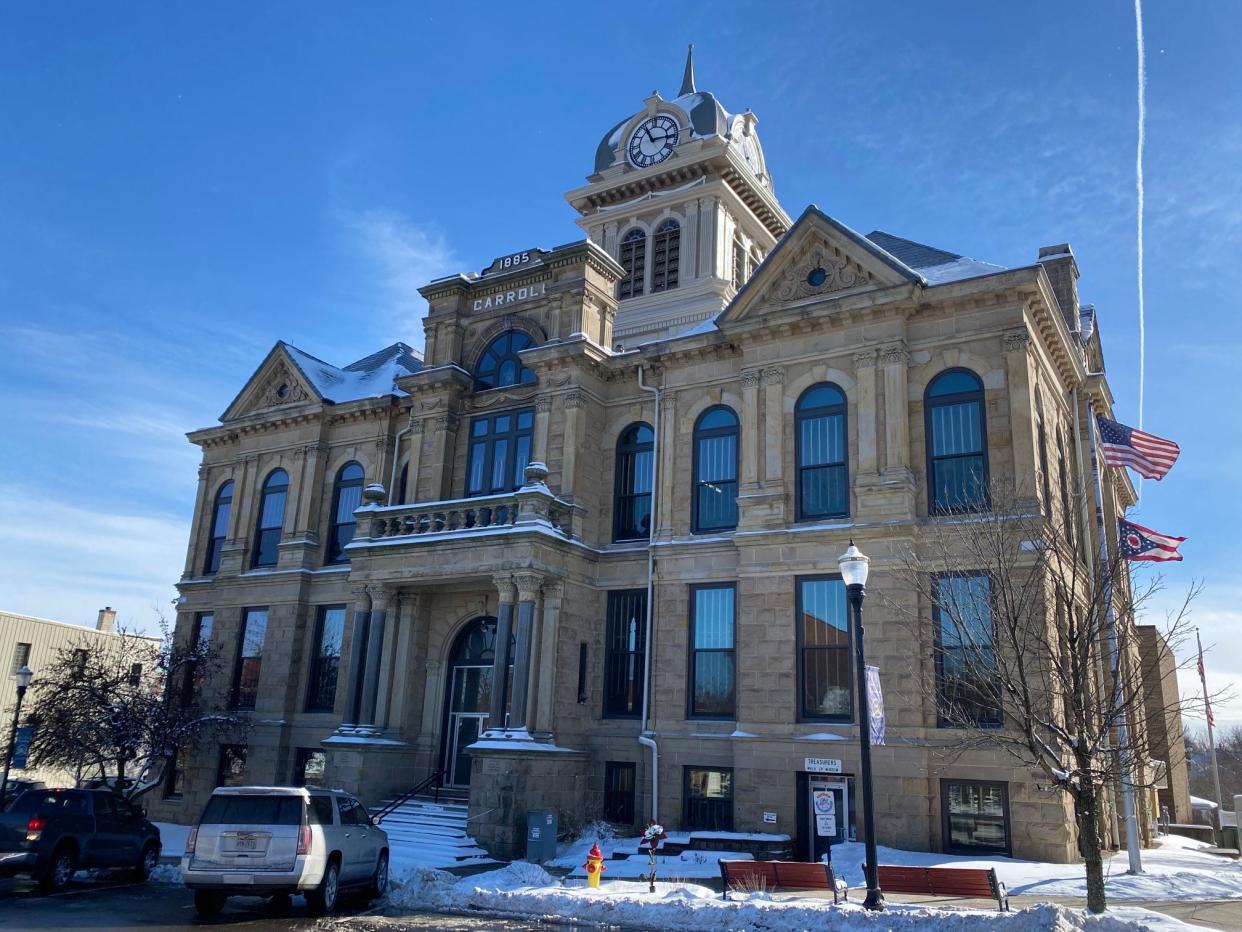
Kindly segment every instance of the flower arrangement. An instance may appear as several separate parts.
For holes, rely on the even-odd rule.
[[[648,874],[649,886],[649,892],[655,893],[656,867],[656,854],[661,844],[666,838],[666,833],[664,827],[653,819],[649,819],[648,824],[642,835],[639,848],[647,848],[649,857],[649,870]]]

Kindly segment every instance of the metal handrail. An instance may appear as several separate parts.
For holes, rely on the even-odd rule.
[[[392,800],[373,815],[373,821],[377,824],[397,810],[400,806],[434,786],[434,801],[438,803],[439,793],[446,775],[446,769],[442,769],[435,772],[411,789]]]

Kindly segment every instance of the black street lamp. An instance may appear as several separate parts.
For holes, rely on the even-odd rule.
[[[15,673],[17,693],[16,705],[4,763],[3,778],[0,782],[0,810],[3,810],[8,788],[8,782],[11,765],[14,752],[21,707],[25,694],[33,675],[28,666],[24,665]]]
[[[874,824],[874,809],[871,761],[870,709],[867,688],[862,607],[869,568],[869,559],[851,541],[848,550],[839,558],[839,566],[846,588],[852,616],[854,644],[857,672],[858,705],[865,846],[865,863],[864,868],[867,890],[863,906],[870,910],[883,910],[884,900],[878,881],[877,857]]]

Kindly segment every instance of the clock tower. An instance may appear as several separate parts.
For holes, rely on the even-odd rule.
[[[696,89],[691,46],[678,96],[666,101],[656,90],[644,102],[643,108],[617,123],[600,141],[588,183],[565,195],[579,214],[578,225],[626,269],[618,285],[619,307],[614,328],[614,342],[625,347],[691,330],[719,313],[791,224],[776,198],[756,129],[757,117],[750,111],[731,115],[711,93]]]

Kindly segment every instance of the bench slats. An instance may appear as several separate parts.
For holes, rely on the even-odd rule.
[[[775,888],[806,890],[827,890],[833,893],[834,903],[838,901],[840,884],[833,875],[831,865],[818,862],[720,860],[720,866],[725,898],[731,887],[753,884],[757,886],[763,883]]]
[[[878,870],[878,881],[881,889],[893,892],[953,897],[987,898],[996,900],[1000,909],[1006,912],[1008,907],[1007,896],[997,878],[994,869],[972,868],[915,867],[879,865]]]

